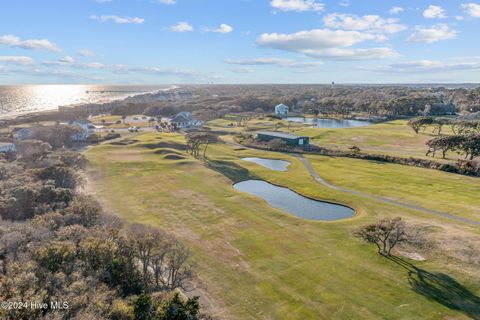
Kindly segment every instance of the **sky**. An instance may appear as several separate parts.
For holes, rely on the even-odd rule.
[[[0,7],[0,84],[100,83],[105,84],[268,83],[402,83],[480,83],[480,2],[441,0],[198,0],[3,0]]]

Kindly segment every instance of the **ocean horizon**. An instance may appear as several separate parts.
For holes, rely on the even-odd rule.
[[[54,84],[44,85],[40,84],[38,85],[0,85],[0,117],[7,117],[20,115],[33,112],[37,112],[57,110],[59,106],[63,106],[94,103],[104,103],[127,98],[127,97],[168,89],[173,85],[92,85]]]

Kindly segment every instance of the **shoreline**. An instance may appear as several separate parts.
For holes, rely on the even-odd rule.
[[[60,105],[54,108],[50,109],[44,109],[35,111],[33,110],[22,112],[16,112],[10,113],[3,115],[0,114],[0,121],[9,121],[20,120],[21,118],[25,118],[39,116],[44,116],[61,112],[65,111],[65,109],[70,108],[73,110],[84,107],[88,105],[100,105],[112,103],[119,103],[125,101],[129,99],[137,99],[144,96],[157,94],[161,92],[167,92],[183,88],[177,85],[170,85],[170,87],[162,89],[157,89],[152,91],[142,92],[137,94],[129,95],[125,97],[116,98],[99,100],[95,102]]]

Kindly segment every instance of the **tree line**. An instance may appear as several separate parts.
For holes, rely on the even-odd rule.
[[[78,191],[83,182],[81,171],[85,168],[86,160],[82,154],[62,149],[54,150],[46,142],[26,140],[13,159],[0,158],[0,300],[10,302],[30,302],[47,303],[47,308],[5,308],[0,310],[0,318],[9,319],[178,319],[209,319],[201,312],[198,298],[184,299],[171,293],[178,289],[186,291],[192,288],[193,268],[190,250],[176,238],[158,229],[138,224],[127,224],[119,218],[105,213],[93,197]],[[62,310],[54,310],[50,303],[66,302],[69,307]],[[146,300],[151,302],[144,306]]]
[[[438,136],[426,142],[428,148],[426,155],[435,157],[437,152],[441,152],[443,158],[445,158],[447,153],[451,151],[464,155],[465,159],[473,160],[476,157],[480,156],[480,120],[466,120],[455,118],[456,119],[425,117],[419,117],[409,121],[408,125],[418,134],[420,130],[425,131],[427,128],[432,127],[435,134],[435,131]],[[441,135],[443,126],[449,126],[454,135]]]

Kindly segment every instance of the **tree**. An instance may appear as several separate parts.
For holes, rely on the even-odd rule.
[[[189,250],[183,244],[176,240],[174,240],[171,246],[166,255],[165,260],[165,271],[164,276],[161,280],[167,290],[171,291],[177,288],[185,289],[192,277],[192,273],[190,267],[188,263],[191,254]]]
[[[405,231],[406,225],[399,216],[395,218],[385,218],[373,224],[366,225],[355,231],[354,235],[369,243],[372,243],[376,245],[378,249],[378,253],[385,256],[390,256],[392,250],[397,244],[407,240],[407,236]]]
[[[442,150],[442,158],[445,158],[448,151],[457,149],[460,145],[463,139],[463,136],[457,135],[453,135],[451,136],[440,136],[426,142],[426,144],[429,148],[426,154],[426,156],[432,155],[434,157],[437,150]]]
[[[94,197],[87,195],[77,195],[73,200],[65,211],[65,215],[70,215],[73,221],[77,224],[79,224],[85,227],[91,227],[97,224],[100,218],[102,212],[102,208],[98,202]]]
[[[465,159],[469,159],[472,160],[476,157],[480,156],[480,134],[469,134],[471,135],[464,136],[460,144],[459,148],[465,155]]]
[[[150,276],[149,266],[151,266],[152,259],[156,259],[156,254],[163,249],[164,245],[165,237],[158,229],[152,227],[148,227],[141,224],[133,224],[130,228],[130,236],[136,248],[138,256],[142,264],[143,278],[145,285],[148,285],[149,276]]]
[[[59,125],[40,127],[36,129],[32,137],[34,139],[49,143],[53,149],[57,149],[65,147],[72,147],[74,140],[74,136],[80,133],[83,133],[81,129],[75,126],[67,125],[63,125],[59,124]]]
[[[185,138],[187,142],[187,146],[186,150],[192,154],[195,158],[199,158],[199,150],[201,145],[204,145],[203,156],[206,159],[206,151],[209,145],[210,144],[220,142],[217,136],[213,134],[206,132],[196,132],[187,134]]]
[[[199,319],[200,306],[199,301],[199,297],[188,298],[187,301],[183,301],[179,294],[176,292],[171,299],[167,300],[164,304],[160,306],[155,320],[195,320]]]
[[[145,294],[140,294],[134,302],[134,319],[137,320],[153,320],[155,316],[155,311],[151,301],[151,297],[150,296]]]
[[[60,271],[62,271],[68,274],[72,271],[74,261],[76,257],[76,247],[73,243],[66,241],[61,242],[52,242],[39,249],[37,252],[36,258],[40,265],[44,267],[53,273]]]
[[[436,128],[437,132],[437,134],[440,135],[442,130],[443,126],[451,124],[451,122],[449,119],[443,118],[438,118],[433,120],[432,124],[434,127],[434,133]]]
[[[423,128],[425,129],[427,126],[432,124],[433,123],[433,119],[429,117],[419,117],[421,118],[416,118],[409,121],[408,124],[414,131],[417,135],[418,134],[420,129]]]

